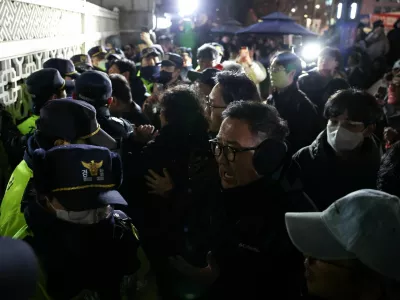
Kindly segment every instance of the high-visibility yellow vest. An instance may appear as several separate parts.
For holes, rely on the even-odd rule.
[[[139,77],[143,83],[146,89],[146,92],[150,94],[152,94],[152,90],[153,90],[154,83],[147,80],[141,77],[140,77],[141,72],[140,74],[140,69],[137,74],[137,77]]]
[[[18,130],[22,133],[20,134],[26,135],[32,133],[36,128],[36,120],[40,119],[39,118],[39,116],[35,115],[33,115],[18,125],[17,126]]]
[[[33,172],[24,159],[14,170],[9,180],[0,208],[0,236],[4,236],[13,237],[22,227],[26,226],[26,223],[24,215],[21,211],[21,205],[26,188],[31,178],[33,178]]]

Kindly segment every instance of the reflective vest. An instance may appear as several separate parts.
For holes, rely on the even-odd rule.
[[[137,77],[139,77],[143,83],[146,89],[146,92],[150,94],[152,94],[152,90],[153,90],[154,83],[147,80],[141,77],[140,77],[140,73],[140,69],[137,74]]]
[[[32,133],[36,128],[36,120],[40,119],[39,118],[39,116],[35,115],[33,115],[18,125],[17,126],[18,130],[20,131],[22,135],[26,135]]]
[[[0,236],[4,236],[13,237],[22,227],[26,226],[26,223],[24,215],[21,211],[21,205],[26,188],[31,178],[33,178],[33,172],[24,159],[14,170],[9,180],[0,208]]]

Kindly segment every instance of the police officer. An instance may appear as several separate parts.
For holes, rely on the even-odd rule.
[[[59,71],[60,75],[68,82],[69,80],[67,90],[66,88],[67,97],[71,97],[74,89],[74,80],[76,80],[79,76],[79,74],[76,70],[74,65],[71,60],[67,59],[57,58],[51,58],[44,63],[43,66],[44,69],[53,68]]]
[[[70,81],[65,81],[56,69],[49,68],[40,70],[32,74],[27,78],[26,83],[22,85],[22,98],[18,100],[21,102],[23,111],[28,112],[26,117],[20,120],[16,120],[14,125],[13,116],[2,110],[1,131],[1,140],[8,156],[8,160],[11,168],[15,168],[19,163],[23,157],[24,151],[29,137],[36,128],[36,121],[39,117],[39,112],[42,106],[49,100],[56,99],[65,98],[66,94],[65,90],[72,84]]]
[[[107,51],[101,46],[97,46],[92,48],[88,51],[88,55],[90,56],[94,70],[98,71],[105,72],[107,71],[106,66],[107,61],[106,59]]]
[[[81,74],[87,71],[92,70],[93,70],[93,66],[91,62],[91,57],[90,59],[89,55],[83,54],[79,54],[72,57],[71,56],[71,61],[72,61],[77,71]]]
[[[16,124],[20,132],[24,135],[32,133],[35,128],[35,122],[39,117],[40,109],[44,106],[47,101],[55,99],[61,99],[66,97],[66,91],[67,85],[74,85],[71,81],[64,80],[58,70],[53,68],[47,68],[38,71],[30,75],[26,80],[27,89],[32,99],[33,106],[32,110],[34,114]]]
[[[149,47],[142,50],[141,55],[141,66],[138,75],[141,79],[146,88],[147,93],[150,94],[153,92],[154,83],[159,76],[160,72],[160,53],[157,48],[153,47]]]
[[[23,239],[31,245],[40,261],[46,282],[40,281],[41,288],[37,297],[42,296],[43,290],[53,299],[132,299],[136,289],[135,275],[140,265],[137,254],[139,245],[135,230],[126,214],[114,209],[114,205],[127,206],[126,202],[117,190],[122,180],[121,160],[119,156],[102,147],[83,145],[69,145],[60,147],[55,147],[47,151],[39,149],[34,152],[33,163],[35,177],[34,184],[38,194],[36,201],[29,204],[25,211],[27,229],[23,228],[14,238]]]
[[[29,138],[24,158],[14,170],[9,180],[5,194],[0,207],[0,236],[13,236],[26,223],[23,214],[24,206],[35,198],[35,194],[31,185],[31,179],[33,178],[32,161],[33,152],[39,148],[49,149],[57,145],[64,145],[72,143],[84,143],[102,146],[112,149],[116,148],[117,142],[113,139],[101,129],[96,119],[96,112],[93,106],[85,102],[81,101],[66,99],[58,99],[60,100],[47,102],[40,112],[40,118],[37,123],[37,131]]]
[[[89,71],[82,74],[75,82],[75,92],[73,96],[76,99],[85,101],[94,106],[97,112],[97,119],[102,129],[103,129],[114,138],[119,140],[128,137],[133,131],[132,125],[127,121],[121,118],[112,117],[110,112],[109,107],[112,102],[112,84],[108,76],[104,72]]]

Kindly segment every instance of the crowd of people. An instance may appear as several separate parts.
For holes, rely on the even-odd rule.
[[[5,299],[138,299],[142,300],[217,299],[266,299],[389,300],[400,299],[400,141],[400,113],[400,58],[398,39],[378,55],[370,48],[381,38],[382,26],[380,22],[369,35],[357,40],[358,46],[350,52],[347,68],[343,68],[342,53],[332,45],[320,51],[316,68],[305,72],[302,61],[294,52],[282,50],[275,40],[229,39],[203,43],[196,50],[175,45],[172,39],[163,37],[158,40],[144,31],[138,45],[127,45],[121,50],[114,45],[98,46],[68,59],[52,58],[23,82],[21,104],[30,114],[25,118],[16,120],[3,109],[0,138],[12,172],[2,190],[0,221],[0,290]],[[385,61],[388,67],[381,68],[377,94],[367,91],[373,83],[365,73],[364,56],[374,63]],[[268,49],[268,60],[260,58],[260,44]],[[391,36],[400,36],[398,21]]]

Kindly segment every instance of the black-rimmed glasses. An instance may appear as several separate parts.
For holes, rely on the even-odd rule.
[[[250,147],[238,149],[231,147],[232,146],[222,145],[217,139],[213,139],[209,141],[210,143],[212,152],[214,156],[218,157],[223,153],[224,157],[230,162],[234,162],[237,155],[235,154],[244,152],[257,150],[258,147]]]
[[[207,107],[217,109],[225,109],[228,107],[226,106],[217,106],[213,105],[210,98],[208,97],[210,96],[206,96],[206,103]]]

